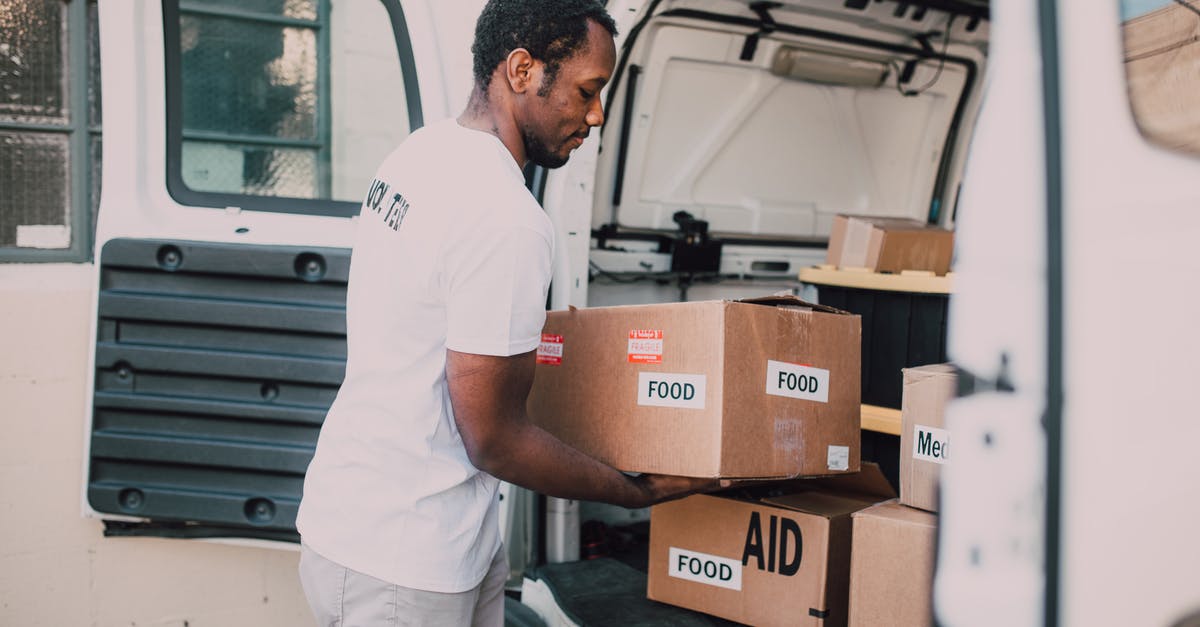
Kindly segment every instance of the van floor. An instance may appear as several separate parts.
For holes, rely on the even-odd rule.
[[[643,522],[612,527],[593,520],[583,525],[583,559],[576,562],[542,565],[526,573],[527,579],[544,583],[563,615],[579,626],[602,626],[655,627],[665,625],[684,627],[734,626],[739,624],[704,614],[650,600],[646,597],[649,538],[649,522]]]

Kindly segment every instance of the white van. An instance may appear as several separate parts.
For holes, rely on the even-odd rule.
[[[526,173],[558,231],[551,308],[754,296],[784,290],[822,298],[801,272],[823,261],[833,218],[838,213],[909,218],[955,230],[955,270],[941,349],[966,382],[949,412],[956,457],[944,474],[935,602],[942,624],[1182,625],[1199,619],[1200,593],[1190,572],[1200,553],[1192,528],[1200,512],[1188,456],[1200,434],[1189,389],[1200,347],[1200,299],[1187,286],[1200,269],[1188,249],[1200,235],[1200,122],[1199,7],[1186,0],[611,0],[607,6],[620,27],[618,68],[606,95],[606,122],[562,169]],[[356,215],[378,161],[414,128],[461,112],[470,89],[470,39],[482,0],[153,0],[48,2],[13,0],[0,10],[0,317],[1,453],[0,624],[296,625],[311,621],[295,576],[294,519],[303,473],[344,369],[344,287]],[[613,512],[507,489],[506,534],[516,582],[525,566],[578,557],[577,518]],[[872,423],[864,438],[881,462],[896,454],[895,430]]]

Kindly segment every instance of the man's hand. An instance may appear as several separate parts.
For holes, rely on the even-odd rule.
[[[685,497],[692,494],[712,491],[724,487],[728,482],[716,479],[685,477],[656,474],[643,474],[634,478],[634,484],[639,488],[640,496],[625,506],[631,508],[638,508]]]

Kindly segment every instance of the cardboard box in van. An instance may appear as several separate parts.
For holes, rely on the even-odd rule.
[[[907,270],[930,271],[943,276],[949,271],[953,252],[953,232],[912,219],[868,217],[837,215],[834,219],[827,250],[826,264],[846,268],[865,268],[873,272],[898,273]]]
[[[775,478],[855,472],[860,465],[860,317],[790,297],[770,297],[738,301],[713,301],[596,308],[549,312],[528,405],[531,419],[566,442],[623,471],[724,478]]]
[[[927,627],[932,624],[932,593],[937,525],[937,515],[889,501],[854,513],[851,567],[849,617],[851,626],[870,627],[885,625],[896,627]]]
[[[762,489],[740,491],[746,496],[728,494],[697,495],[651,507],[647,596],[652,599],[756,626],[789,625],[847,625],[851,550],[851,513],[896,495],[876,464],[864,463],[860,473],[821,479],[783,482],[764,495]]]
[[[956,385],[955,369],[950,364],[937,364],[904,369],[901,416],[900,467],[900,499],[903,504],[931,511],[937,511],[940,475],[942,466],[949,461],[949,432],[945,428],[944,416],[947,403],[954,397]]]

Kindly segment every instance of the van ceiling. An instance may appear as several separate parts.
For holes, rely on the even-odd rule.
[[[593,228],[611,225],[629,229],[674,230],[673,214],[682,209],[707,222],[714,233],[807,240],[827,237],[834,214],[843,213],[904,217],[942,222],[938,197],[947,187],[948,150],[954,150],[970,93],[979,88],[987,30],[966,16],[986,10],[986,3],[965,1],[883,2],[872,0],[860,11],[855,1],[793,0],[766,7],[775,29],[757,34],[764,5],[748,2],[682,0],[666,3],[638,36],[628,58],[628,75],[636,78],[631,97],[627,78],[618,85],[605,134],[602,161],[607,161],[614,188],[597,185]],[[910,12],[916,4],[961,11],[955,15],[949,46],[943,37],[948,14],[898,15],[900,6]]]

